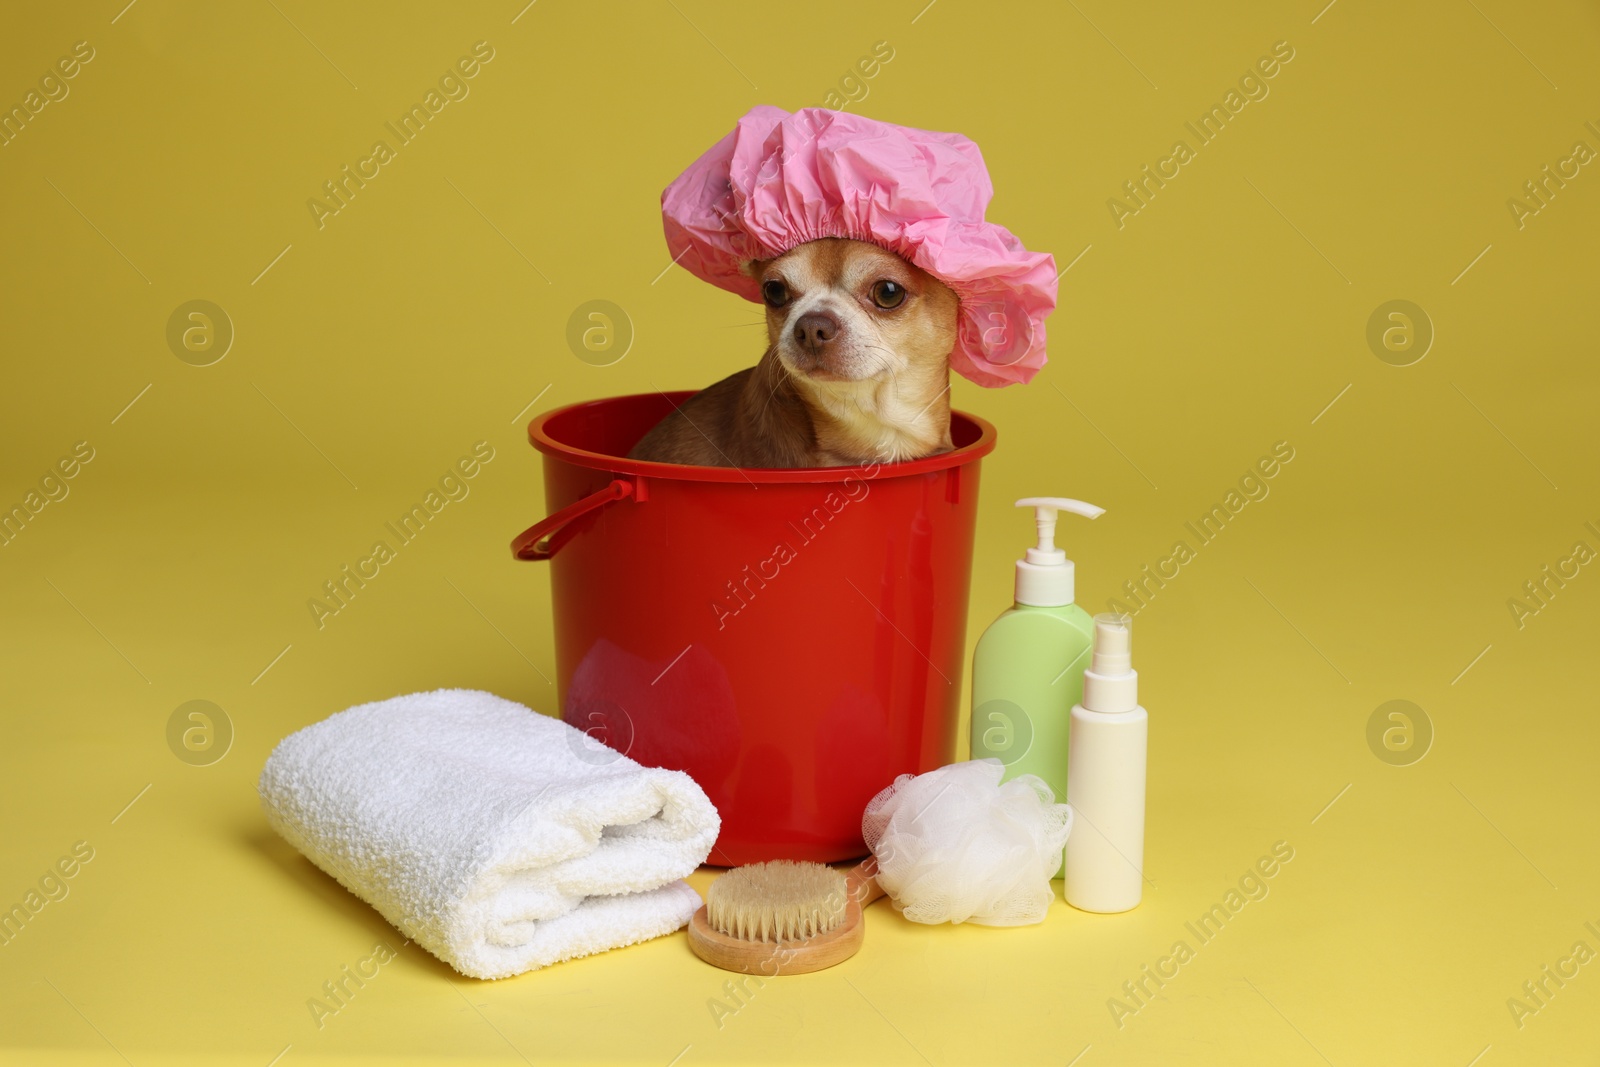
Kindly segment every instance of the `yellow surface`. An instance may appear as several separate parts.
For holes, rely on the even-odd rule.
[[[0,101],[18,101],[81,39],[95,55],[0,153],[4,221],[0,499],[9,508],[83,440],[94,455],[0,554],[4,742],[0,746],[0,903],[19,902],[78,841],[94,854],[0,953],[0,1062],[246,1064],[571,1061],[632,1063],[1541,1064],[1589,1062],[1600,1042],[1600,964],[1585,964],[1519,1025],[1506,1003],[1582,943],[1600,951],[1600,856],[1594,846],[1600,567],[1585,565],[1520,625],[1507,600],[1600,535],[1595,409],[1600,165],[1584,164],[1537,214],[1507,208],[1541,169],[1600,146],[1600,18],[1593,5],[1512,3],[1139,5],[714,5],[710,3],[343,5],[101,0],[13,9],[0,36]],[[1066,267],[1047,368],[1031,386],[992,393],[957,381],[955,403],[998,424],[1001,446],[986,464],[971,637],[1009,601],[1010,562],[1031,526],[1008,502],[1029,492],[1075,494],[1110,510],[1069,532],[1084,604],[1100,610],[1282,440],[1295,458],[1138,613],[1136,650],[1151,727],[1147,900],[1135,913],[1095,918],[1059,904],[1037,929],[917,928],[877,905],[861,955],[838,969],[765,987],[717,1019],[724,977],[693,960],[681,936],[489,985],[457,978],[272,836],[253,786],[273,743],[349,704],[431,686],[477,686],[553,708],[547,572],[508,559],[507,540],[541,514],[540,468],[520,429],[533,412],[595,396],[702,385],[756,359],[755,309],[667,265],[656,200],[665,184],[752,104],[821,105],[880,40],[894,56],[853,87],[868,115],[966,133],[981,143],[999,190],[991,215]],[[495,456],[420,538],[320,629],[305,604],[480,440]],[[320,229],[307,204],[479,40],[494,51],[456,99]],[[1107,204],[1282,40],[1294,58],[1120,230]],[[596,367],[567,350],[567,317],[593,298],[625,308],[637,337],[621,362]],[[168,317],[197,298],[223,307],[237,334],[221,362],[193,367],[167,347]],[[1373,310],[1399,298],[1424,308],[1437,337],[1414,366],[1381,362],[1365,339]],[[1436,736],[1420,763],[1389,766],[1367,747],[1368,718],[1396,698],[1422,707]],[[220,762],[188,766],[167,745],[168,718],[191,699],[220,705],[236,734]],[[1186,930],[1281,840],[1294,855],[1207,945]],[[320,1029],[306,1002],[382,941],[400,954]],[[1182,939],[1194,951],[1157,997],[1119,1021],[1109,1002]]]

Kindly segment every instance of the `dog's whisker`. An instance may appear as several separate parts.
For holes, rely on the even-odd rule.
[[[762,408],[762,417],[764,418],[778,387],[788,378],[790,373],[784,363],[774,355],[772,362],[777,366],[780,372]]]
[[[893,359],[893,351],[882,346],[868,342],[862,344],[861,348],[865,351],[885,354],[880,360],[881,366],[876,373],[886,373],[889,380],[894,381],[898,379],[898,369]]]

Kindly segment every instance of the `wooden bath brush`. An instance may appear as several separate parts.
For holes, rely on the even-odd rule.
[[[871,857],[844,873],[822,864],[781,860],[738,867],[722,875],[707,889],[706,902],[692,917],[687,930],[690,947],[703,961],[726,970],[763,976],[803,974],[831,967],[857,953],[864,936],[863,908],[885,894],[878,883],[876,859]]]

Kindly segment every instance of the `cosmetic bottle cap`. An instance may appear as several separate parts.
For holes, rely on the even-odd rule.
[[[1131,666],[1131,616],[1118,613],[1102,613],[1094,617],[1095,626],[1091,664],[1085,671],[1082,707],[1089,711],[1111,713],[1131,711],[1137,707],[1137,673]]]
[[[1015,599],[1018,604],[1055,607],[1071,604],[1075,596],[1075,565],[1054,542],[1058,511],[1065,511],[1092,519],[1104,514],[1104,509],[1072,498],[1032,497],[1017,500],[1016,507],[1034,507],[1038,541],[1036,546],[1028,548],[1023,558],[1016,563]]]

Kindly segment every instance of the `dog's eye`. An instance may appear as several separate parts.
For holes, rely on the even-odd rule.
[[[780,308],[789,301],[789,294],[786,286],[782,281],[770,280],[762,284],[762,295],[765,302],[769,307]]]
[[[874,284],[871,292],[872,298],[877,307],[884,309],[892,309],[899,306],[903,301],[906,295],[903,287],[897,283],[889,280],[880,280]]]

